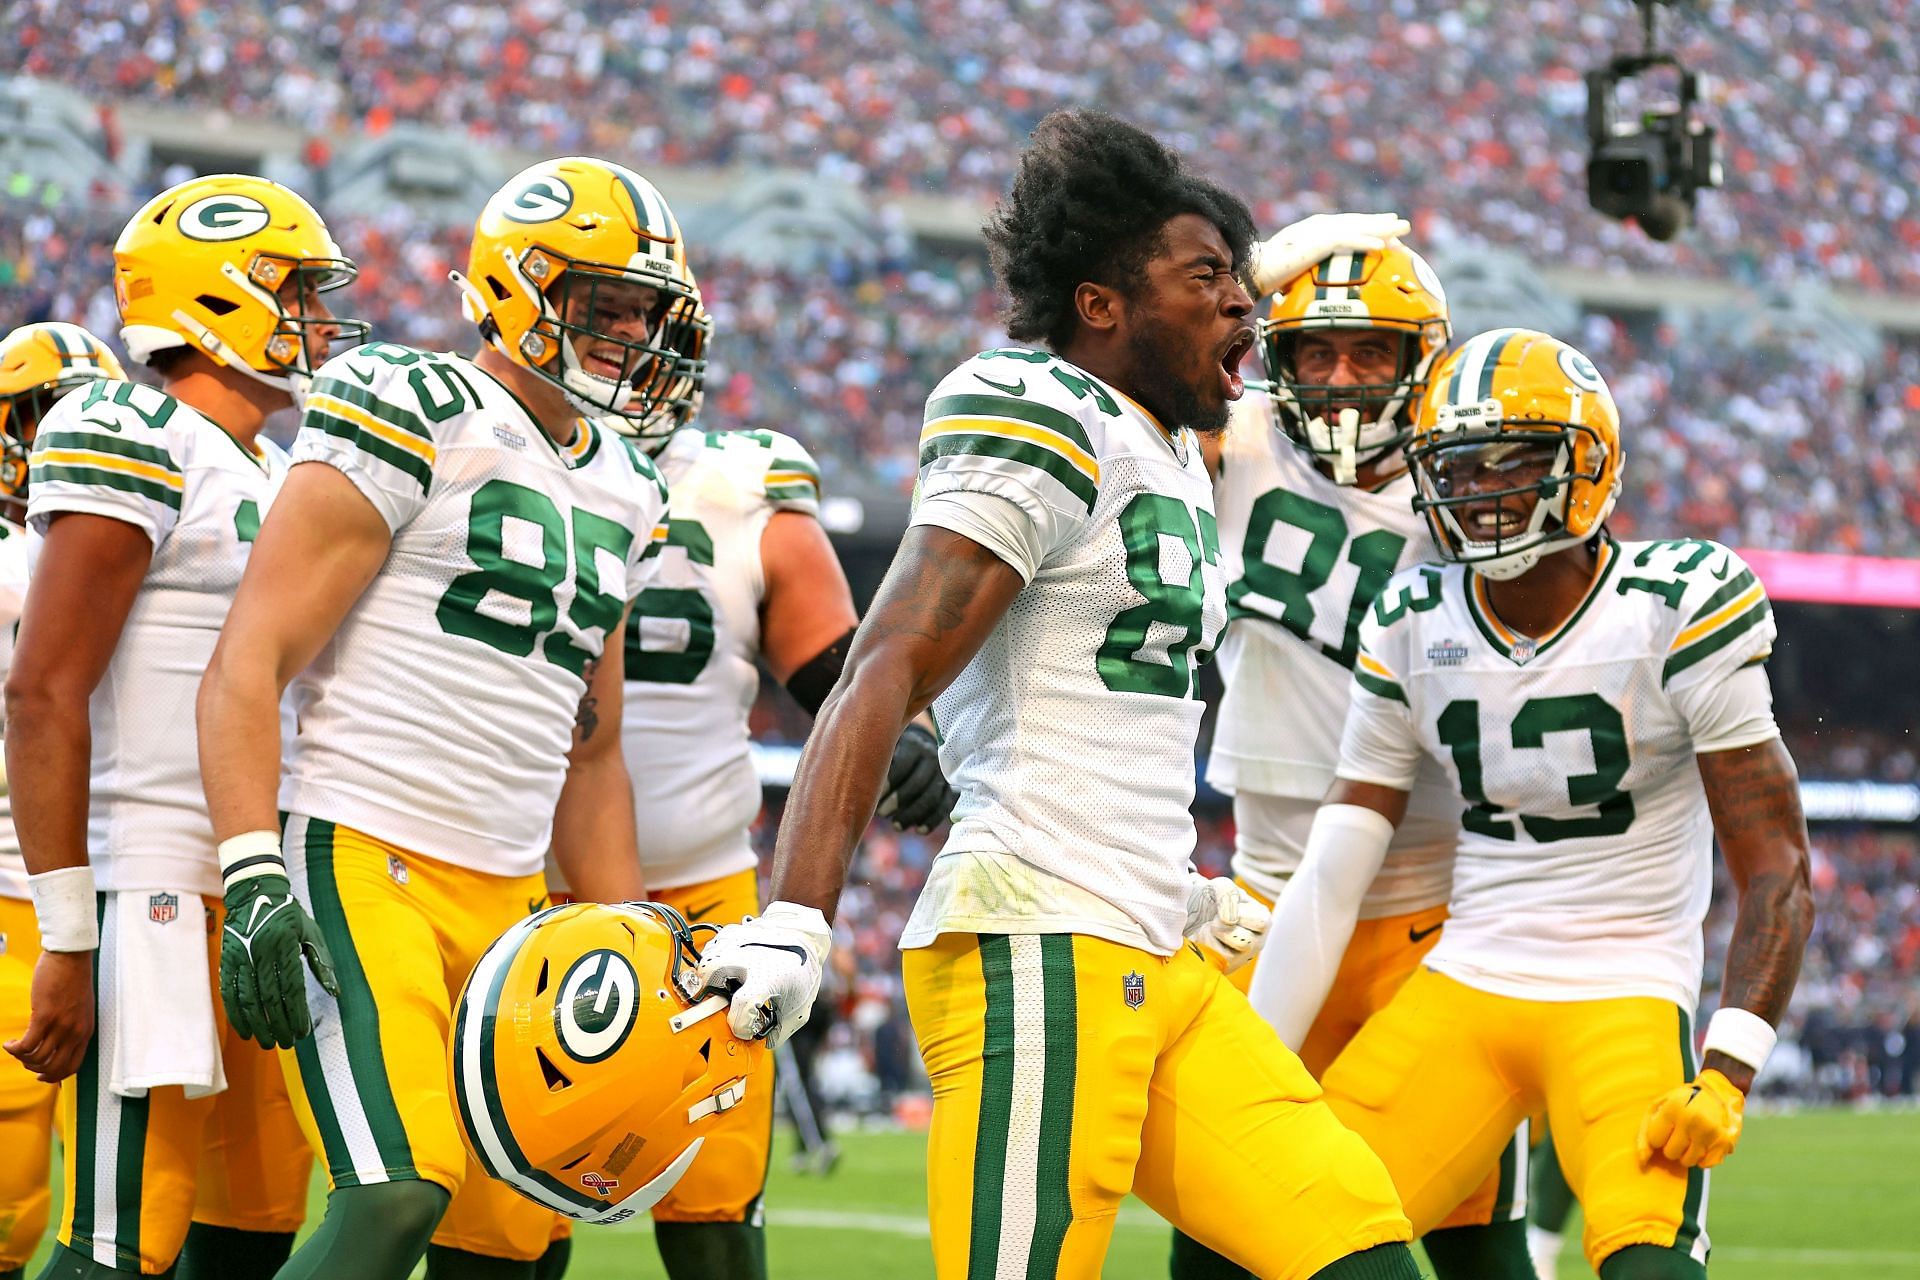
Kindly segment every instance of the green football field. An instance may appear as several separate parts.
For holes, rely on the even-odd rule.
[[[1721,1280],[1888,1280],[1920,1276],[1920,1113],[1811,1112],[1754,1116],[1736,1156],[1712,1177],[1708,1225],[1714,1244],[1711,1274]],[[776,1156],[768,1200],[773,1280],[844,1280],[852,1267],[865,1280],[890,1280],[931,1275],[924,1217],[924,1135],[893,1133],[843,1135],[844,1160],[829,1178],[800,1177],[788,1171],[785,1139]],[[655,1280],[664,1276],[645,1226],[579,1229],[569,1280]],[[1164,1277],[1168,1230],[1153,1213],[1135,1201],[1122,1209],[1105,1275],[1115,1280]],[[1576,1243],[1563,1263],[1562,1279],[1591,1275],[1577,1255],[1577,1226],[1569,1226]]]

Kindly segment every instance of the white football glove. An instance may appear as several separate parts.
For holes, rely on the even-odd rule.
[[[743,1039],[765,1038],[770,1047],[778,1047],[807,1021],[822,980],[825,958],[832,943],[832,931],[819,909],[776,900],[762,914],[722,928],[702,952],[696,971],[703,992],[717,990],[731,994],[728,1016],[734,1034]]]
[[[1264,944],[1271,919],[1269,910],[1232,880],[1225,877],[1208,878],[1190,869],[1186,920],[1182,936],[1195,942],[1223,963],[1224,971],[1230,973],[1253,958]]]
[[[1341,213],[1313,215],[1291,224],[1254,248],[1251,273],[1258,295],[1272,294],[1333,253],[1347,251],[1378,251],[1385,248],[1388,241],[1408,234],[1411,225],[1396,213],[1363,214]]]

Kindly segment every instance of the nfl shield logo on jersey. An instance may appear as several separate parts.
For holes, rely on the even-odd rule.
[[[1523,635],[1517,637],[1511,648],[1511,658],[1517,664],[1523,665],[1531,660],[1536,654],[1538,645],[1535,638]]]
[[[178,916],[178,898],[176,894],[162,892],[151,895],[149,899],[149,918],[151,922],[163,925],[170,923]]]
[[[1144,1003],[1146,996],[1144,976],[1137,972],[1129,972],[1123,976],[1123,993],[1126,1005],[1131,1009],[1139,1009]]]

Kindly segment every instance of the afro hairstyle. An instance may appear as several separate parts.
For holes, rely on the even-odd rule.
[[[1144,283],[1145,267],[1162,245],[1165,223],[1182,214],[1198,214],[1217,226],[1232,253],[1236,273],[1247,267],[1255,231],[1252,215],[1238,197],[1211,182],[1186,171],[1180,158],[1147,132],[1112,115],[1094,110],[1057,110],[1040,121],[1021,157],[1013,186],[983,227],[994,272],[1011,301],[1005,330],[1016,341],[1040,341],[1058,352],[1071,341],[1078,322],[1074,293],[1082,282],[1094,282],[1131,295]]]

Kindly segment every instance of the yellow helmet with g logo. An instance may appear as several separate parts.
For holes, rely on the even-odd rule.
[[[314,207],[290,188],[257,176],[223,174],[193,178],[154,197],[129,221],[115,245],[115,289],[122,321],[122,340],[133,359],[144,362],[167,348],[192,347],[216,362],[297,395],[333,345],[343,349],[365,341],[366,322],[328,316],[316,297],[353,281],[358,268],[342,254]],[[286,305],[291,282],[295,307]]]
[[[24,496],[28,472],[28,456],[37,426],[47,409],[75,387],[97,380],[125,380],[126,375],[116,356],[97,337],[77,324],[41,322],[17,328],[0,341],[0,501],[17,504]]]
[[[1396,240],[1380,251],[1334,253],[1272,295],[1268,317],[1259,324],[1260,341],[1270,397],[1283,432],[1304,449],[1332,465],[1337,480],[1352,484],[1352,466],[1381,456],[1405,441],[1432,366],[1452,336],[1446,297],[1437,275],[1421,256]],[[1295,359],[1302,335],[1331,330],[1376,330],[1393,336],[1399,349],[1393,376],[1383,381],[1337,386],[1303,381]]]
[[[668,400],[686,329],[695,322],[695,296],[679,225],[663,197],[648,180],[623,166],[595,158],[575,157],[544,161],[520,172],[489,200],[476,223],[466,276],[455,273],[467,314],[495,349],[560,388],[582,413],[644,419]],[[644,331],[638,339],[615,332],[617,317],[644,310]]]
[[[739,1104],[765,1045],[732,1035],[723,994],[699,999],[694,973],[699,935],[714,926],[690,926],[674,909],[655,903],[577,904],[549,908],[514,925],[482,955],[456,1005],[450,1068],[462,1133],[471,1154],[487,1172],[528,1198],[578,1221],[609,1224],[643,1213],[667,1194],[690,1166],[719,1113]]]
[[[1417,485],[1414,507],[1424,514],[1443,559],[1472,565],[1485,576],[1502,580],[1519,575],[1545,555],[1586,541],[1599,533],[1619,494],[1623,459],[1617,407],[1594,364],[1577,349],[1542,332],[1508,327],[1479,334],[1448,355],[1435,370],[1406,454]]]

